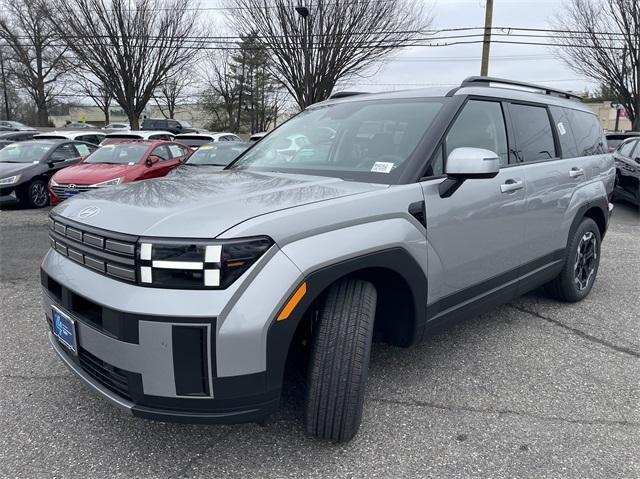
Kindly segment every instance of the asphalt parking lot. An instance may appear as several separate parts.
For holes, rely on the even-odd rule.
[[[280,413],[270,425],[202,426],[157,423],[129,417],[88,391],[56,358],[45,337],[46,326],[41,308],[38,264],[47,247],[46,210],[0,210],[0,429],[0,477],[164,478],[219,477],[431,477],[640,478],[640,217],[636,209],[619,203],[604,243],[598,279],[590,296],[579,304],[558,304],[537,291],[481,317],[471,319],[438,334],[410,351],[376,344],[373,354],[363,427],[355,440],[347,445],[330,445],[305,436],[302,421],[302,391],[295,381],[289,381]]]

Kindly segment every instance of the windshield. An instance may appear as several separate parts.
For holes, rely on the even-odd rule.
[[[112,145],[105,145],[96,150],[96,151],[85,159],[84,163],[117,164],[129,164],[131,165],[139,163],[145,154],[148,148],[148,145],[133,144],[116,144]]]
[[[399,173],[440,110],[445,99],[403,99],[391,101],[361,101],[340,103],[312,108],[301,113],[263,139],[231,166],[231,168],[256,168],[277,171],[314,174],[390,184]]]
[[[14,143],[8,145],[0,151],[0,162],[20,162],[18,163],[38,162],[44,158],[51,148],[52,144],[50,143]]]
[[[192,165],[209,165],[226,166],[238,157],[243,152],[251,145],[206,145],[201,147],[191,155],[185,164]]]
[[[192,128],[192,126],[188,121],[180,120],[179,121],[183,128]]]

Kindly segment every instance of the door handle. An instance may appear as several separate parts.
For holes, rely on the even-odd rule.
[[[569,176],[572,178],[576,178],[584,175],[584,170],[581,168],[573,167],[569,172]]]
[[[524,184],[522,180],[518,179],[508,179],[504,184],[500,185],[501,194],[502,193],[507,193],[514,192],[523,188]]]

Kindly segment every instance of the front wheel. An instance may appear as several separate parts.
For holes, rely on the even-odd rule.
[[[369,282],[352,278],[346,278],[332,286],[321,309],[312,342],[306,402],[306,432],[317,437],[335,442],[345,442],[350,440],[356,435],[361,422],[368,371],[375,315],[377,295],[375,287]]]
[[[556,278],[546,285],[546,289],[556,298],[568,302],[576,302],[585,298],[589,293],[594,283],[598,270],[600,258],[601,234],[596,222],[590,218],[584,218],[570,239],[565,264],[562,271]]]
[[[49,196],[46,183],[44,181],[36,179],[29,183],[27,187],[23,191],[20,199],[22,203],[30,207],[37,208],[41,208],[47,206],[49,203]]]

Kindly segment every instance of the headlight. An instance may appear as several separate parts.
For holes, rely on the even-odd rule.
[[[17,183],[20,179],[22,175],[17,175],[15,176],[8,177],[6,178],[0,179],[0,185],[9,185]]]
[[[123,179],[123,177],[119,177],[114,179],[105,181],[91,185],[89,186],[96,187],[102,187],[115,186],[120,184]]]
[[[140,239],[137,250],[139,284],[147,286],[176,289],[223,289],[229,286],[245,272],[251,265],[271,247],[274,241],[267,237],[258,237],[238,240],[222,240],[218,241],[198,240]]]
[[[58,186],[58,184],[53,177],[50,180],[50,186]]]

